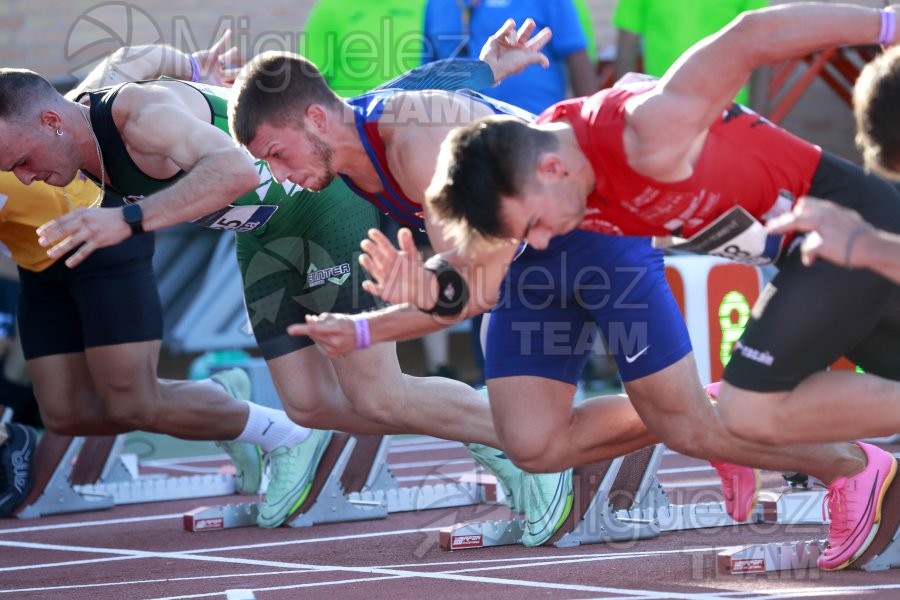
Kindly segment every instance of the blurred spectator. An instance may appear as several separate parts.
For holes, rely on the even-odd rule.
[[[0,405],[12,408],[15,421],[34,426],[41,426],[40,416],[18,337],[16,323],[17,306],[19,298],[19,287],[17,271],[12,260],[4,255],[0,255]]]
[[[316,64],[332,88],[340,95],[347,97],[361,94],[421,64],[425,0],[318,0],[309,13],[299,45],[298,52]]]
[[[506,19],[513,18],[519,25],[529,16],[537,22],[537,31],[546,26],[550,27],[554,36],[544,52],[550,60],[550,66],[547,70],[537,66],[528,67],[522,74],[510,78],[490,90],[490,96],[539,114],[546,107],[567,97],[567,82],[573,96],[589,95],[597,90],[597,82],[592,55],[588,56],[588,44],[579,13],[573,0],[429,0],[425,13],[425,61],[451,57],[467,57],[477,53],[489,36],[499,29]],[[582,14],[586,14],[587,8],[582,1]]]
[[[25,496],[30,492],[32,484],[32,458],[37,439],[36,431],[27,425],[40,425],[40,419],[16,333],[15,318],[19,292],[16,267],[6,255],[0,255],[0,417],[4,416],[4,406],[12,409],[14,423],[0,423],[0,518],[8,517]]]
[[[674,2],[670,0],[618,0],[611,20],[617,31],[617,49],[616,68],[617,78],[628,72],[643,72],[660,78],[685,50],[701,39],[716,32],[742,12],[769,6],[769,0],[691,0],[687,2]],[[736,101],[760,111],[764,109],[765,88],[762,71],[757,70],[750,82],[751,93],[746,87],[736,96]],[[643,69],[640,61],[643,57]]]

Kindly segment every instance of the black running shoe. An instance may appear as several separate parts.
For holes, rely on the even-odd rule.
[[[30,427],[14,423],[6,423],[8,438],[0,448],[0,518],[10,516],[15,508],[21,503],[31,490],[33,481],[32,472],[32,464],[37,437],[35,430]]]

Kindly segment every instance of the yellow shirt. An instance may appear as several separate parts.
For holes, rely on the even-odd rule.
[[[41,271],[49,267],[54,261],[47,256],[46,249],[39,245],[35,229],[76,207],[90,206],[98,197],[100,192],[97,186],[80,174],[69,184],[63,188],[54,187],[42,182],[35,182],[30,185],[22,184],[12,172],[0,172],[0,250],[9,255],[19,266],[34,271]]]

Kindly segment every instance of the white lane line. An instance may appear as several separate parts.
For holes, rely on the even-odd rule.
[[[450,465],[457,465],[464,464],[473,466],[474,471],[475,461],[470,458],[454,458],[440,461],[430,460],[414,462],[400,463],[390,463],[389,465],[392,470],[415,468],[429,468],[433,469]]]
[[[44,525],[27,527],[0,529],[0,535],[10,534],[25,533],[85,527],[92,527],[102,525],[111,525],[170,519],[183,519],[183,513],[171,513],[169,514],[144,516],[138,517],[114,519],[76,522],[50,525]]]
[[[457,448],[465,446],[461,442],[445,440],[427,436],[418,436],[413,438],[400,439],[396,437],[392,437],[390,441],[390,448],[401,447],[428,446],[432,446],[446,448]]]
[[[442,527],[434,527],[432,528],[410,529],[347,535],[293,540],[287,540],[279,542],[268,542],[256,544],[202,549],[185,551],[185,553],[202,554],[213,552],[247,550],[280,546],[302,545],[309,544],[362,539],[376,537],[374,538],[419,533],[438,532]]]
[[[660,469],[656,473],[660,475],[680,474],[684,473],[707,472],[714,473],[713,468],[708,465],[706,466],[684,467]]]
[[[680,594],[669,592],[657,592],[649,590],[631,590],[619,588],[570,584],[555,582],[529,581],[512,579],[474,576],[450,573],[411,571],[355,566],[338,567],[322,566],[315,570],[322,572],[348,571],[355,573],[368,573],[378,575],[392,575],[400,577],[418,579],[435,579],[457,583],[466,582],[540,589],[579,591],[595,593],[616,594],[631,598],[636,596],[659,599],[672,599],[697,600],[697,594]],[[204,558],[180,555],[182,556],[166,556],[166,558],[180,558],[206,560],[213,562],[251,564],[270,563],[270,561],[252,561],[208,556]],[[324,583],[316,582],[290,587],[320,587]],[[343,584],[342,582],[325,582],[324,585],[334,585]],[[701,598],[715,598],[705,594]],[[312,564],[303,566],[315,568]]]
[[[463,472],[455,472],[451,473],[439,472],[415,475],[399,476],[395,474],[394,479],[399,483],[420,482],[424,485],[436,483],[433,481],[437,479],[437,483],[450,484],[456,484],[462,476],[471,474],[473,471],[467,471]]]
[[[288,569],[290,573],[349,571],[383,576],[373,579],[417,578],[449,580],[457,582],[482,583],[497,585],[514,585],[520,587],[619,594],[623,600],[673,598],[682,598],[686,600],[708,600],[746,595],[747,592],[724,591],[719,593],[687,594],[677,594],[647,590],[626,590],[614,588],[492,578],[467,575],[461,573],[503,568],[502,566],[476,567],[449,572],[419,572],[386,567],[365,567],[314,565],[276,561],[269,561],[224,557],[200,556],[190,552],[170,552],[156,553],[119,549],[78,547],[43,544],[11,543],[0,545],[78,551],[123,554],[117,559],[144,558],[176,559],[233,564],[265,566]],[[591,556],[578,555],[558,556],[552,561],[543,556],[526,564],[513,565],[516,569],[521,568],[645,557],[669,554],[716,551],[715,548],[703,547],[681,550],[599,554]],[[840,595],[852,591],[871,591],[900,589],[900,584],[808,590],[784,590],[761,598],[801,597],[816,594]],[[256,591],[294,589],[372,581],[371,577],[328,582],[322,582],[264,588],[256,588]],[[186,596],[176,596],[169,599],[221,596],[221,592]],[[104,585],[132,585],[142,583],[138,582],[117,582]],[[434,567],[435,563],[423,563],[421,567]],[[0,593],[25,590],[4,590]],[[507,562],[527,559],[511,559]],[[278,575],[289,572],[273,572]],[[263,574],[255,573],[247,576]]]
[[[190,554],[200,555],[213,552],[224,552],[284,546],[288,546],[353,540],[377,537],[385,537],[418,533],[425,533],[439,531],[440,527],[432,528],[399,530],[317,538],[292,540],[235,546],[226,546],[194,550],[188,550],[174,553],[179,555]],[[169,553],[155,553],[133,550],[76,547],[48,544],[0,540],[0,546],[47,550],[70,551],[107,554],[122,555],[126,558],[143,558],[165,556]],[[0,572],[5,572],[43,568],[51,568],[66,563],[50,563],[39,565],[22,565],[0,568]],[[115,560],[121,560],[120,556],[95,559],[86,562],[99,562]]]
[[[0,572],[19,571],[24,571],[47,568],[55,568],[67,566],[77,566],[81,565],[102,563],[118,561],[139,559],[145,557],[137,556],[117,556],[115,557],[106,557],[93,559],[73,560],[39,564],[22,565],[22,566],[0,568]]]
[[[156,553],[121,549],[82,547],[14,542],[4,543],[0,542],[0,545],[39,549],[66,550],[75,552],[115,554],[149,558],[185,560],[247,566],[249,565],[296,570],[306,570],[320,573],[343,572],[361,573],[423,579],[433,579],[457,582],[478,583],[497,585],[513,585],[526,588],[580,591],[594,593],[611,593],[629,597],[670,598],[690,600],[696,600],[696,594],[685,594],[659,593],[647,590],[633,590],[552,582],[525,581],[503,578],[485,577],[451,573],[412,571],[358,566],[332,566],[241,558],[212,556],[200,556],[194,553],[174,552],[160,552]],[[323,585],[320,583],[299,585],[299,587],[309,587]],[[340,582],[329,582],[331,586]]]
[[[228,454],[223,453],[221,454],[215,454],[190,457],[175,457],[140,461],[140,466],[167,467],[173,465],[181,465],[193,463],[218,462],[229,464],[232,462]]]
[[[216,575],[181,577],[170,577],[162,579],[147,579],[117,582],[111,582],[73,585],[69,586],[55,586],[24,588],[5,590],[0,590],[0,594],[34,592],[69,590],[99,588],[132,585],[142,585],[158,583],[166,583],[186,581],[228,579],[240,579],[258,576],[292,575],[305,571],[281,570],[279,571],[264,571],[241,573],[231,573]],[[214,594],[221,595],[221,591]]]

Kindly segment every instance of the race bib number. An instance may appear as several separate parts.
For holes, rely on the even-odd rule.
[[[278,205],[258,205],[236,206],[230,205],[191,222],[196,225],[212,229],[230,230],[238,232],[247,232],[252,231],[266,224],[272,217],[278,208]]]
[[[763,225],[742,207],[735,207],[721,216],[689,239],[667,246],[667,249],[717,256],[754,266],[761,266],[774,263],[779,257],[784,236],[769,233]]]

